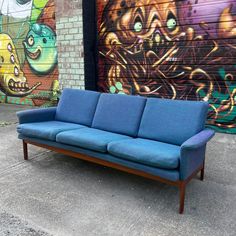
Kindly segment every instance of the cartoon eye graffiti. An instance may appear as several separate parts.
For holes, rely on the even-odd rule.
[[[12,64],[15,64],[15,59],[14,55],[11,55],[10,60]]]
[[[29,35],[28,41],[28,45],[33,46],[34,44],[34,39],[32,35],[30,37]]]
[[[11,44],[9,43],[7,47],[8,51],[11,52],[12,52],[13,49]]]
[[[45,38],[43,38],[43,43],[46,44],[47,43],[47,39]]]
[[[141,19],[138,17],[135,21],[134,27],[134,31],[137,32],[141,32],[143,28],[143,25]]]
[[[14,72],[15,76],[19,76],[19,70],[15,65]]]
[[[175,30],[177,26],[177,21],[174,15],[172,14],[174,13],[169,13],[168,17],[167,18],[167,28],[171,31]]]

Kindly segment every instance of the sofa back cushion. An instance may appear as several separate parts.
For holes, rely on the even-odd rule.
[[[137,136],[143,111],[146,103],[146,98],[141,97],[137,96],[133,96],[113,94],[102,94],[100,97],[95,114],[93,122],[92,127],[103,130],[132,136]]]
[[[55,119],[60,121],[69,122],[80,124],[88,126],[91,126],[94,115],[100,94],[101,93],[91,91],[75,89],[64,89],[59,103],[57,108],[56,115]]]
[[[156,140],[162,142],[178,145],[182,145],[182,143],[191,137],[199,132],[204,129],[208,108],[208,103],[205,102],[189,101],[172,100],[166,99],[149,98],[147,101],[140,127],[138,135],[139,137]]]

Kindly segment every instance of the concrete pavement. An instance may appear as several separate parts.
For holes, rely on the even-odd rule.
[[[205,181],[203,182],[196,178],[187,186],[185,215],[178,215],[178,192],[176,188],[135,176],[51,152],[37,147],[29,146],[30,161],[23,161],[21,141],[17,139],[16,128],[16,119],[15,112],[25,108],[18,106],[0,104],[0,121],[6,121],[12,123],[4,127],[0,127],[0,235],[21,235],[88,236],[92,235],[107,236],[140,236],[158,236],[177,235],[182,236],[191,235],[220,236],[235,235],[236,227],[236,135],[217,134],[208,146],[207,152]]]

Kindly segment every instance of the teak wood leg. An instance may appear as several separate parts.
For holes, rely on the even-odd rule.
[[[200,176],[200,180],[203,181],[204,180],[204,176],[205,164],[203,164],[203,168],[201,169]]]
[[[24,160],[28,160],[28,148],[27,144],[23,139],[23,150],[24,156]]]
[[[179,187],[179,214],[183,214],[184,210],[185,195],[186,183],[184,182],[180,184]]]

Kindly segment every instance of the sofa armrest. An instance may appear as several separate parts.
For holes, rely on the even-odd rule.
[[[214,131],[209,129],[206,129],[192,137],[186,141],[181,145],[180,168],[180,179],[183,180],[187,179],[195,171],[202,165],[204,164],[205,158],[206,145],[209,140],[213,137],[215,133]]]
[[[50,108],[34,109],[17,112],[17,116],[20,124],[36,122],[40,122],[54,120],[56,112],[56,107],[54,107]]]
[[[204,130],[192,137],[186,141],[181,145],[181,149],[195,149],[205,145],[215,134],[215,131],[214,131],[210,129],[206,129]]]

